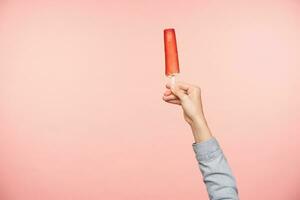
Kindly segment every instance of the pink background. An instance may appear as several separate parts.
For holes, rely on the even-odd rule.
[[[166,103],[161,99],[165,88],[163,42],[163,28],[176,28],[181,74],[180,79],[198,85],[202,88],[205,111],[211,130],[220,142],[237,179],[241,199],[252,199],[293,200],[300,199],[299,149],[300,87],[300,2],[295,0],[223,1],[95,1],[90,0],[64,1],[30,1],[0,0],[0,195],[0,200],[70,200],[129,199],[158,200],[207,199],[206,191],[192,149],[193,138],[190,129],[183,119],[180,107]]]

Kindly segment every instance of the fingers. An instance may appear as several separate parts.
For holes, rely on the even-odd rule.
[[[172,104],[181,105],[181,104],[180,100],[169,100],[171,101],[167,101],[167,102]]]
[[[182,100],[186,94],[178,89],[172,88],[172,93],[177,96],[180,100]]]
[[[181,104],[180,100],[176,99],[178,100],[169,100],[167,101],[165,100],[168,104],[169,103],[178,105],[182,105]]]
[[[165,95],[161,98],[168,103],[174,104],[181,105],[180,99],[175,95],[170,91],[172,90],[168,90],[163,94]]]
[[[164,94],[166,96],[173,94],[171,93],[173,92],[169,89],[167,89]]]
[[[182,100],[196,88],[198,87],[191,84],[181,81],[176,81],[175,84],[170,83],[172,82],[167,82],[166,84],[166,88],[169,89],[165,92],[165,95],[168,96],[170,95],[170,92],[168,90],[171,90],[171,93],[172,93],[181,100]]]
[[[194,86],[185,82],[182,81],[178,81],[174,84],[178,85],[179,88],[184,90],[188,90],[193,87],[194,87]]]
[[[176,96],[181,100],[183,100],[186,96],[187,98],[187,96],[186,92],[178,87],[178,85],[174,84],[176,85],[172,85],[171,89],[172,93]]]
[[[177,85],[180,89],[185,90],[189,90],[191,88],[195,87],[194,85],[181,81],[176,81],[175,84],[176,87]],[[171,89],[172,84],[169,82],[166,84],[166,88]]]
[[[168,89],[164,92],[164,96],[174,95],[173,94],[172,92],[171,89]],[[188,94],[187,91],[184,91],[185,94]]]
[[[172,100],[179,100],[178,97],[173,94],[168,95],[167,96],[165,95],[163,96],[163,100],[167,101]]]

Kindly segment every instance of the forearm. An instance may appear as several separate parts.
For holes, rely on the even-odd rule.
[[[205,183],[210,200],[238,200],[238,192],[236,184],[236,181],[224,155],[222,150],[217,141],[214,137],[212,137],[204,142],[196,143],[196,142],[192,144],[194,152],[195,152],[199,167],[202,174],[204,183]]]
[[[200,170],[203,176],[203,180],[206,186],[209,196],[211,200],[238,200],[238,193],[235,179],[231,170],[224,154],[218,142],[212,135],[204,116],[202,117],[198,117],[194,119],[191,125],[195,142],[192,144]]]
[[[205,119],[204,115],[203,117],[196,117],[190,125],[192,130],[195,142],[196,143],[204,142],[205,141],[213,137]]]

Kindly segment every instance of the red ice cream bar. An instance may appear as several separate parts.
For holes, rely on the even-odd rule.
[[[175,31],[172,27],[172,29],[165,29],[164,32],[164,38],[165,56],[165,75],[168,76],[173,75],[180,72],[179,69],[179,65],[178,56],[176,38]]]

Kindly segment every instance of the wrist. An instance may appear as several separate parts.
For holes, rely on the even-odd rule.
[[[198,143],[205,141],[213,137],[212,136],[212,135],[206,121],[204,117],[196,117],[191,124],[191,127],[193,134],[195,142]]]

